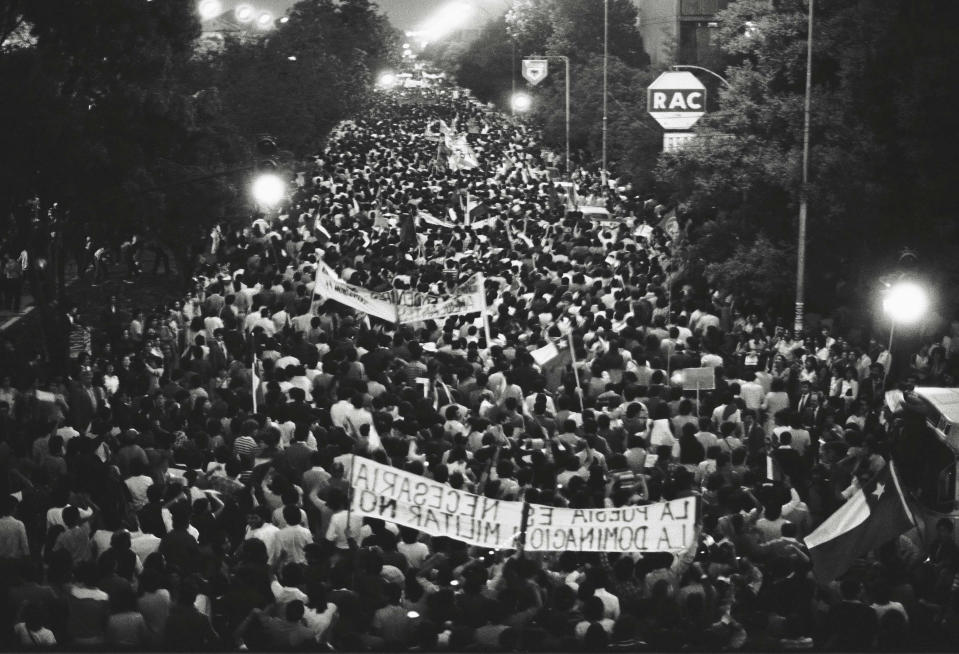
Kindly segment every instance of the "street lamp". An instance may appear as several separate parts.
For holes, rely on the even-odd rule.
[[[263,11],[257,16],[256,23],[257,28],[262,30],[266,30],[271,29],[274,25],[274,18],[272,13],[268,11]]]
[[[883,300],[883,308],[885,312],[891,319],[893,323],[913,324],[923,317],[928,308],[929,302],[927,294],[923,288],[914,282],[908,281],[900,281],[889,287]]]
[[[256,11],[253,6],[246,4],[241,4],[236,7],[234,11],[234,15],[237,21],[241,23],[248,23],[253,22],[256,17]]]
[[[202,20],[209,20],[219,15],[223,10],[221,0],[203,0],[198,6],[199,13]]]
[[[532,99],[530,95],[524,92],[516,92],[511,97],[511,107],[515,112],[524,113],[530,110],[532,103]]]
[[[929,306],[929,299],[927,293],[921,286],[914,282],[901,279],[888,288],[883,299],[882,305],[884,311],[891,321],[889,343],[890,368],[892,367],[891,363],[893,341],[896,324],[900,323],[904,325],[914,324],[926,314]],[[890,370],[885,370],[884,374],[888,376]]]
[[[377,83],[380,87],[388,89],[393,87],[397,81],[396,75],[390,72],[383,72],[378,78]]]
[[[604,26],[603,47],[603,91],[602,114],[602,162],[601,175],[603,187],[603,196],[606,197],[609,189],[607,182],[607,125],[608,121],[607,112],[608,80],[608,30],[609,26],[608,9],[608,0],[604,0],[603,7]]]
[[[274,173],[261,173],[254,181],[252,187],[252,193],[253,197],[258,204],[268,208],[276,206],[284,197],[286,190],[286,184],[280,176]]]
[[[533,59],[562,59],[565,65],[565,122],[566,170],[567,175],[571,175],[570,164],[570,74],[569,57],[561,55],[528,55]]]
[[[805,289],[804,285],[808,199],[809,160],[812,78],[813,33],[814,23],[814,8],[815,0],[809,0],[807,36],[807,54],[805,88],[802,157],[802,177],[799,201],[796,296],[794,326],[794,331],[802,333],[804,325],[804,301]],[[751,35],[755,32],[755,26],[747,26],[747,33]]]

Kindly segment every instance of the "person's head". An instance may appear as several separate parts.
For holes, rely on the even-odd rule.
[[[29,602],[23,607],[22,614],[23,620],[27,629],[32,632],[36,632],[43,628],[45,624],[45,612],[42,604],[38,602]]]
[[[302,619],[305,613],[305,608],[303,602],[299,600],[292,600],[286,604],[285,613],[286,620],[292,623],[299,623]]]
[[[600,620],[603,618],[605,611],[605,606],[601,598],[593,595],[584,600],[582,611],[584,619],[591,622]]]
[[[948,518],[942,518],[937,521],[936,528],[936,535],[942,540],[952,540],[954,529],[954,524],[952,520]]]
[[[62,518],[67,529],[71,529],[77,526],[80,521],[80,515],[77,507],[70,505],[65,507],[62,513]]]
[[[845,578],[840,584],[840,593],[843,599],[847,601],[853,601],[858,599],[861,593],[861,585],[859,581],[849,578]]]
[[[296,526],[300,524],[301,518],[300,508],[295,504],[288,504],[284,506],[282,511],[284,520],[289,526]]]

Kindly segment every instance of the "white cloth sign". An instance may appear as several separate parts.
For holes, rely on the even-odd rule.
[[[526,551],[574,551],[629,552],[678,551],[688,548],[694,535],[696,509],[695,498],[689,497],[651,505],[601,509],[569,509],[530,504],[525,547]]]
[[[530,353],[534,360],[538,365],[543,366],[554,358],[559,355],[559,349],[555,343],[550,343],[545,346],[532,351]]]
[[[435,294],[412,291],[404,291],[394,292],[394,300],[397,316],[397,322],[406,323],[429,320],[437,320],[450,316],[484,311],[484,297],[479,282],[479,276],[475,275],[468,280],[454,294]]]
[[[523,503],[493,499],[461,491],[418,475],[384,465],[362,457],[354,456],[350,475],[352,487],[351,511],[358,515],[373,517],[416,529],[432,536],[444,536],[484,548],[501,549],[514,549],[522,527]]]
[[[340,302],[345,305],[355,309],[391,322],[396,322],[396,310],[389,302],[379,299],[370,291],[334,278],[318,269],[316,273],[314,292],[318,295]]]
[[[715,373],[714,368],[708,367],[703,368],[686,368],[682,370],[683,382],[683,390],[715,390]]]

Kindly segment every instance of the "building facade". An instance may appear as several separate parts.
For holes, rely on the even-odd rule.
[[[633,0],[639,12],[639,30],[642,36],[644,45],[653,65],[670,64],[690,64],[712,68],[720,66],[721,56],[716,41],[715,33],[717,25],[715,21],[716,14],[727,7],[731,0]]]

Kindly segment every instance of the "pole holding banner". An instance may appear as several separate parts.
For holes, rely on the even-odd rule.
[[[251,365],[252,405],[253,413],[257,413],[257,395],[259,383],[256,371],[256,365],[257,361],[255,341],[255,332],[251,332],[251,346],[252,356]]]
[[[492,341],[491,332],[489,324],[488,309],[485,287],[485,277],[482,272],[478,274],[477,284],[479,285],[480,293],[482,300],[482,314],[484,331],[487,343],[487,350],[492,346]]]
[[[578,372],[574,346],[573,335],[572,328],[567,334],[569,343],[571,363],[573,370],[581,408],[581,411],[585,411],[582,389]]]
[[[350,531],[353,497],[353,479],[354,471],[356,468],[355,461],[356,457],[355,453],[351,455],[350,464],[350,476],[347,497],[348,502],[347,511],[347,516],[345,532],[348,540],[350,537]]]

